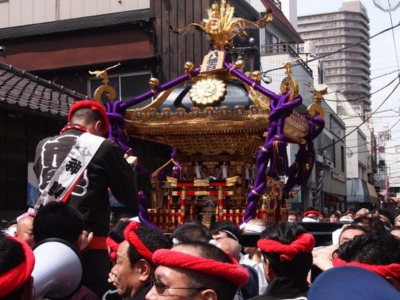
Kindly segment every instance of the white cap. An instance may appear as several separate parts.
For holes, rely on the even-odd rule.
[[[339,221],[341,222],[348,223],[352,223],[354,220],[349,216],[345,216],[341,217]]]
[[[304,217],[302,220],[302,222],[319,222],[319,220],[314,218],[308,217]]]

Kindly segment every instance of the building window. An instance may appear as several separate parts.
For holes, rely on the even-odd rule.
[[[341,146],[340,154],[341,164],[341,171],[344,172],[345,172],[345,151],[343,146]]]
[[[331,132],[333,133],[340,138],[343,138],[344,134],[344,130],[340,124],[336,119],[331,117],[330,120],[331,124]]]
[[[125,102],[150,90],[149,84],[148,83],[151,76],[151,72],[137,72],[139,73],[134,73],[112,76],[109,77],[109,85],[115,89],[117,95],[116,100],[124,101]],[[93,95],[97,88],[102,85],[102,79],[94,79],[88,81],[88,94]],[[143,107],[149,104],[152,100],[151,98],[131,107],[139,108],[137,107]],[[102,102],[107,100],[105,92],[101,96]]]
[[[336,164],[336,153],[335,148],[336,150],[335,144],[336,146],[336,142],[333,138],[332,143],[333,147],[332,148],[333,152],[332,150],[332,157],[331,161],[332,161],[335,167]]]

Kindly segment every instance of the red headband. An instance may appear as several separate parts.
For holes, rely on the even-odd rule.
[[[309,215],[314,215],[319,216],[320,214],[320,212],[315,210],[309,210],[305,212],[304,211],[303,217],[307,217]]]
[[[284,244],[275,240],[262,238],[258,240],[257,245],[261,250],[267,253],[281,253],[280,258],[281,261],[289,260],[290,262],[298,253],[311,253],[313,249],[315,244],[315,240],[312,234],[305,233],[298,236],[297,239],[290,244]]]
[[[13,269],[10,270],[5,273],[0,275],[0,298],[5,296],[23,286],[27,281],[30,277],[34,267],[35,261],[33,252],[31,248],[24,242],[20,241],[16,238],[8,236],[5,237],[9,239],[18,242],[22,247],[25,256],[25,260],[19,265]]]
[[[364,263],[354,262],[347,262],[343,260],[338,257],[337,257],[333,259],[333,265],[334,267],[345,266],[352,266],[359,267],[372,272],[381,276],[385,278],[389,276],[398,279],[400,279],[400,264],[394,263],[387,265],[373,265]]]
[[[156,250],[153,255],[153,262],[157,265],[161,265],[169,267],[176,267],[190,270],[217,277],[223,278],[239,287],[243,286],[249,281],[249,275],[248,270],[236,263],[226,263],[215,261],[215,260],[191,255],[173,250],[163,249]]]
[[[78,110],[84,108],[89,108],[93,111],[98,111],[101,115],[104,121],[104,125],[103,127],[102,134],[103,136],[107,133],[109,125],[109,120],[105,110],[101,104],[93,100],[81,100],[73,103],[68,115],[68,121],[69,123],[71,119],[73,114]]]
[[[145,246],[137,235],[135,231],[140,227],[139,223],[135,222],[136,221],[131,221],[127,227],[125,228],[124,233],[125,239],[137,250],[139,254],[143,256],[147,261],[152,262],[152,259],[153,253]]]
[[[106,239],[106,243],[109,248],[110,248],[110,252],[109,255],[112,261],[115,261],[117,257],[117,253],[119,245],[119,244],[112,239],[113,238],[107,237]]]

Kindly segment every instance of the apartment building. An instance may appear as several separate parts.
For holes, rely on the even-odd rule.
[[[298,31],[300,35],[305,42],[311,42],[312,45],[310,54],[320,58],[321,83],[326,83],[336,91],[340,91],[353,106],[360,105],[367,116],[370,111],[371,101],[370,92],[371,88],[370,83],[370,53],[369,30],[369,19],[366,9],[360,1],[353,1],[343,3],[339,11],[301,16],[298,16]],[[309,51],[303,47],[300,52]]]

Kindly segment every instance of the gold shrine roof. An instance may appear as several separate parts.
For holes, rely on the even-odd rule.
[[[125,115],[125,128],[127,134],[167,144],[180,149],[181,153],[190,154],[200,153],[205,154],[213,154],[226,153],[233,154],[239,152],[253,152],[262,144],[263,136],[269,125],[269,98],[255,91],[248,92],[245,85],[237,81],[227,83],[227,91],[222,98],[208,106],[202,107],[197,106],[190,98],[190,92],[196,80],[179,86],[175,90],[167,91],[166,95],[161,95],[151,104],[141,109],[128,110]]]
[[[179,149],[182,154],[247,154],[253,155],[264,142],[264,135],[269,126],[270,100],[267,96],[253,88],[255,83],[260,84],[261,74],[258,70],[244,75],[251,79],[251,84],[241,76],[235,77],[231,73],[231,69],[242,70],[244,65],[244,61],[238,60],[227,68],[230,57],[225,51],[234,48],[233,37],[246,35],[246,28],[259,28],[267,26],[272,20],[272,15],[269,9],[262,19],[254,22],[234,17],[234,7],[224,0],[219,3],[215,2],[207,11],[209,19],[203,19],[200,24],[192,23],[182,29],[170,27],[173,32],[183,34],[191,30],[199,30],[206,33],[214,48],[205,57],[197,75],[192,77],[191,72],[194,67],[192,63],[187,62],[184,67],[188,80],[158,94],[158,82],[157,78],[151,78],[149,82],[150,88],[154,96],[152,103],[142,108],[127,110],[124,116],[126,134],[170,145],[175,148]],[[286,118],[284,133],[291,140],[298,143],[304,143],[304,138],[308,131],[308,124],[305,118],[295,112],[290,117]],[[281,84],[281,93],[291,92],[290,102],[298,93],[298,83],[291,77],[290,62],[287,67],[287,76]]]

